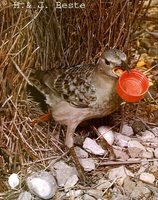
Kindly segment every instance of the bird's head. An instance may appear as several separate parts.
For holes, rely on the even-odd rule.
[[[99,68],[107,75],[115,78],[118,78],[117,72],[116,74],[117,69],[120,69],[129,71],[130,69],[127,63],[127,57],[125,53],[120,50],[116,49],[109,49],[111,50],[106,50],[101,56],[99,59],[98,64]]]

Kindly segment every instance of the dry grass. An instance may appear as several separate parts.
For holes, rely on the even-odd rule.
[[[32,68],[39,69],[48,69],[65,65],[69,65],[78,64],[83,62],[87,63],[96,61],[102,51],[106,48],[116,47],[124,50],[130,54],[130,38],[133,31],[135,31],[135,22],[139,20],[143,14],[143,0],[138,1],[120,0],[93,1],[91,0],[85,0],[86,9],[63,9],[63,11],[55,9],[51,0],[46,0],[44,5],[49,8],[37,9],[39,1],[35,0],[30,1],[36,8],[31,9],[13,8],[13,1],[9,0],[0,2],[0,36],[1,40],[0,45],[0,116],[0,161],[2,165],[0,170],[1,174],[1,178],[10,173],[15,172],[20,172],[24,177],[27,173],[29,167],[46,168],[49,160],[57,159],[65,152],[62,150],[63,142],[53,136],[55,133],[62,132],[62,129],[54,124],[44,123],[34,126],[31,125],[31,120],[42,113],[37,104],[28,97],[26,87],[28,83],[28,78]]]

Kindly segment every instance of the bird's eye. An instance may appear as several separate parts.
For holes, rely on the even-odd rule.
[[[105,59],[105,63],[108,65],[110,65],[110,62],[109,61]]]

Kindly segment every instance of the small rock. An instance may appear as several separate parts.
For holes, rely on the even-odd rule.
[[[140,168],[139,169],[136,173],[137,176],[141,176],[139,175],[143,173],[149,169],[149,161],[146,159],[142,159],[144,160],[141,160]]]
[[[52,169],[56,168],[54,169],[58,170],[61,169],[62,170],[66,168],[66,169],[71,167],[65,163],[65,162],[61,160],[62,161],[57,162],[54,164]]]
[[[156,160],[153,162],[153,166],[154,164],[157,168],[158,166],[158,160]]]
[[[112,194],[112,198],[109,199],[112,200],[129,200],[129,198],[124,195],[120,194]],[[107,199],[106,198],[106,200],[107,200]]]
[[[101,191],[106,189],[110,187],[111,186],[111,182],[108,180],[104,179],[100,179],[97,184],[98,186],[96,188],[97,190],[101,190]]]
[[[141,165],[147,167],[148,169],[149,165],[150,165],[148,160],[146,159],[141,159]]]
[[[32,196],[31,193],[24,191],[26,192],[23,192],[19,195],[18,200],[32,200]]]
[[[149,167],[149,171],[152,173],[154,173],[158,171],[158,167],[154,165],[152,165]]]
[[[86,193],[91,196],[97,199],[103,198],[102,197],[102,191],[95,189],[90,189],[92,190],[87,190]]]
[[[158,127],[153,128],[152,130],[157,137],[158,135]]]
[[[35,173],[27,178],[27,185],[29,189],[31,192],[32,193],[43,199],[48,199],[52,198],[55,194],[57,189],[57,185],[55,179],[51,173],[45,171],[42,171]]]
[[[148,151],[143,151],[142,154],[142,158],[153,158],[153,153]]]
[[[132,140],[134,141],[129,141],[128,144],[128,148],[133,148],[131,147],[135,148],[138,148],[144,150],[146,150],[144,146],[137,141]]]
[[[69,178],[70,177],[74,175],[78,175],[77,171],[75,167],[72,167],[68,165],[64,162],[62,161],[58,161],[60,162],[55,163],[53,167],[54,167],[57,181],[59,186],[63,187],[64,186],[66,182]]]
[[[139,170],[137,171],[137,175],[139,175],[143,173],[147,170],[147,166],[140,166]]]
[[[132,136],[134,133],[132,127],[131,127],[126,124],[124,124],[122,128],[122,132],[120,132],[124,135],[128,136]]]
[[[147,151],[152,153],[153,154],[154,153],[154,149],[150,147],[147,147],[146,150]]]
[[[108,177],[110,180],[114,180],[117,179],[117,183],[120,185],[123,185],[124,181],[124,179],[128,176],[134,177],[133,173],[131,172],[123,166],[119,166],[121,167],[111,169],[110,171],[109,169]]]
[[[142,131],[142,136],[139,138],[144,142],[152,142],[155,137],[155,135],[151,132],[147,130],[143,132]]]
[[[91,171],[95,169],[95,163],[93,159],[91,158],[86,158],[84,159],[79,159],[79,160],[85,171]]]
[[[123,185],[126,195],[128,195],[129,196],[132,192],[136,186],[136,184],[133,180],[132,182],[129,177],[126,177],[124,180],[124,185]]]
[[[134,121],[132,125],[132,128],[135,134],[140,134],[143,130],[143,133],[146,129],[146,128],[143,122],[141,121]]]
[[[65,191],[66,191],[71,188],[75,185],[77,184],[75,183],[77,183],[79,179],[78,179],[77,175],[74,175],[72,176],[66,181],[65,186],[64,185]]]
[[[110,127],[106,126],[100,126],[98,129],[98,130],[103,137],[108,143],[108,144],[112,145],[114,141],[114,134],[112,130],[110,130]]]
[[[115,140],[117,145],[123,147],[127,147],[128,146],[128,142],[132,139],[130,137],[123,135],[119,133],[116,133],[115,136]]]
[[[149,198],[151,194],[150,190],[146,187],[145,186],[143,183],[138,183],[137,185],[133,190],[130,196],[132,200],[133,199],[141,199],[146,198],[144,199],[149,199]]]
[[[144,174],[143,172],[140,176],[140,180],[144,181],[144,182],[152,184],[152,182],[153,184],[155,180],[155,176],[152,174],[144,172]]]
[[[145,147],[137,141],[129,141],[128,144],[128,149],[129,153],[132,158],[142,157],[142,152],[147,150],[145,148]]]
[[[92,139],[87,137],[84,142],[83,144],[83,148],[87,151],[95,155],[104,155],[106,151],[103,149],[102,148],[102,147],[97,144],[96,141],[92,140]]]
[[[124,161],[129,159],[129,158],[128,154],[122,151],[123,150],[113,149],[115,155],[117,159],[119,159],[124,160]]]
[[[88,153],[79,147],[76,146],[75,149],[76,154],[78,158],[88,158]]]
[[[65,199],[67,193],[64,192],[64,191],[57,191],[55,197],[53,198],[53,200],[55,199],[55,200],[60,200],[60,199],[62,200]],[[37,199],[37,200],[41,200],[41,199]],[[35,199],[36,200],[36,199]],[[52,199],[51,200],[52,200]]]
[[[70,190],[70,191],[66,193],[66,197],[75,198],[76,198],[82,195],[83,191],[81,190]]]
[[[158,158],[158,149],[157,147],[154,151],[154,154],[155,158]]]
[[[84,200],[95,200],[97,199],[87,194],[84,194],[83,199]]]
[[[12,189],[16,188],[19,184],[20,182],[18,174],[14,173],[10,175],[8,179],[8,182],[11,188]]]
[[[110,192],[111,196],[110,200],[129,200],[129,196],[128,198],[127,196],[124,191],[124,196],[120,190],[120,187],[113,187]],[[108,200],[107,198],[106,200]]]

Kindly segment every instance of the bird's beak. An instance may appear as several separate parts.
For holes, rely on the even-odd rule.
[[[112,71],[114,75],[118,77],[121,76],[121,75],[125,70],[129,72],[130,72],[130,68],[126,62],[122,61],[120,66],[118,66],[114,67]]]
[[[122,61],[120,68],[121,68],[129,72],[130,72],[130,68],[128,64],[126,62]]]

